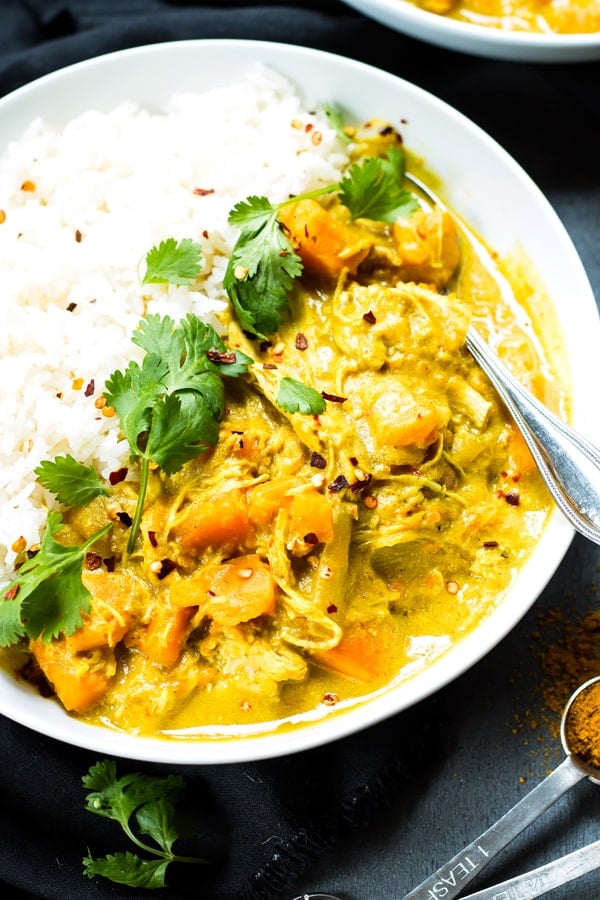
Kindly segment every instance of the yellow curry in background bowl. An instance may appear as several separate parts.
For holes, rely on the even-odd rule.
[[[161,72],[161,97],[193,82],[196,90],[230,82],[260,61],[294,81],[305,95],[344,110],[346,122],[372,122],[355,134],[355,158],[384,157],[402,134],[409,168],[425,180],[435,171],[455,219],[419,200],[419,209],[391,224],[351,216],[335,195],[283,205],[279,220],[305,267],[289,293],[289,314],[267,340],[246,334],[230,309],[221,314],[225,350],[251,360],[245,376],[224,380],[226,399],[217,442],[172,474],[151,469],[136,547],[126,550],[139,492],[134,472],[111,479],[110,495],[66,512],[62,542],[79,545],[110,522],[112,527],[92,548],[82,575],[95,600],[80,630],[9,652],[27,679],[52,688],[59,700],[42,697],[30,683],[1,671],[0,711],[25,725],[69,743],[124,757],[179,763],[233,762],[295,752],[350,733],[400,711],[440,688],[491,649],[529,608],[560,562],[573,534],[552,506],[518,434],[463,344],[471,320],[530,389],[576,424],[588,402],[599,329],[593,296],[572,245],[548,204],[514,162],[477,128],[422,90],[357,63],[302,48],[247,42],[195,41],[137,49],[79,64],[8,98],[0,113],[17,134],[35,108],[60,119],[96,104],[111,110],[127,82],[139,102],[153,102],[153,73]],[[292,411],[276,401],[283,378],[311,387],[324,403],[320,411]],[[472,227],[495,252],[488,257],[470,237]],[[76,102],[70,89],[74,78],[81,89]],[[509,275],[517,300],[505,287]]]
[[[153,466],[136,542],[127,547],[138,501],[139,481],[114,479],[109,493],[80,508],[67,510],[57,541],[78,547],[113,523],[85,556],[83,580],[92,597],[81,627],[48,640],[41,635],[16,651],[19,672],[85,720],[139,734],[195,732],[214,726],[256,726],[348,702],[414,672],[474,629],[503,596],[544,531],[552,505],[523,440],[464,344],[467,327],[474,320],[528,388],[549,405],[565,407],[566,400],[524,309],[508,302],[500,271],[488,264],[449,213],[414,201],[415,209],[391,223],[351,217],[339,198],[306,198],[284,205],[278,223],[302,261],[302,276],[295,281],[285,321],[265,340],[245,332],[231,309],[222,315],[226,345],[253,361],[246,378],[226,381],[225,410],[217,443],[171,474]],[[397,152],[403,139],[389,123],[375,120],[352,132],[355,163]],[[323,411],[299,411],[277,402],[282,378],[319,392]]]
[[[544,34],[591,34],[600,32],[600,0],[409,0],[423,10],[455,20],[506,31],[528,32]]]

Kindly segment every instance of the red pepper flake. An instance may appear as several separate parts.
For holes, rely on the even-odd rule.
[[[373,312],[369,310],[369,311],[365,313],[362,317],[365,322],[372,325],[376,323],[376,318]]]
[[[82,232],[78,229],[76,229],[75,234],[75,238],[76,242],[80,243],[83,237]]]
[[[334,604],[330,604],[327,608],[327,610],[326,610],[328,614],[333,614],[337,612],[338,610],[336,605]]]
[[[483,547],[487,549],[490,549],[497,548],[499,545],[498,541],[492,540],[488,540],[490,541],[484,541],[483,543]]]
[[[101,555],[95,552],[87,552],[85,558],[85,565],[88,570],[92,571],[96,570],[100,568],[102,564],[102,559]]]
[[[12,600],[17,596],[19,589],[19,584],[13,584],[3,595],[3,599],[8,600]]]
[[[316,533],[312,532],[308,532],[310,533],[305,534],[303,538],[304,544],[315,545],[319,543],[319,539]]]
[[[125,480],[126,476],[127,478],[128,471],[127,467],[123,467],[110,473],[109,476],[109,481],[111,485],[115,485]]]
[[[303,333],[299,332],[296,336],[295,341],[295,346],[297,350],[303,351],[308,348],[308,341],[306,337]]]
[[[236,357],[235,352],[223,352],[216,349],[210,349],[205,353],[210,361],[216,364],[231,364],[235,363]]]
[[[268,370],[275,370],[278,368],[276,364],[270,363],[264,363],[263,365],[263,369]]]
[[[326,401],[338,403],[342,403],[346,402],[347,398],[332,394],[329,393],[322,390],[321,395]]]
[[[366,490],[372,480],[372,473],[366,473],[364,479],[358,479],[350,485],[350,489],[353,494],[359,494]]]
[[[175,562],[170,559],[166,558],[161,560],[158,564],[152,564],[152,569],[156,574],[158,579],[161,580],[171,573],[176,567]],[[156,569],[153,567],[156,565]]]
[[[198,187],[193,188],[193,194],[197,196],[207,196],[215,193],[215,189],[206,189]]]
[[[344,475],[338,475],[334,480],[328,487],[328,490],[332,493],[337,493],[341,491],[345,488],[349,487],[349,484],[347,480]]]
[[[339,702],[339,698],[337,694],[333,692],[326,692],[323,697],[322,701],[324,705],[329,706],[335,706]]]
[[[94,379],[91,379],[88,383],[83,394],[87,397],[91,396],[94,394],[95,390],[95,383]]]
[[[520,502],[520,494],[516,491],[508,491],[504,496],[505,501],[512,506],[519,506]]]
[[[128,513],[124,512],[118,512],[116,515],[120,522],[126,527],[131,527],[133,521],[131,517]]]
[[[314,451],[312,451],[310,459],[310,466],[319,469],[325,469],[327,464],[325,458],[320,454]]]
[[[202,231],[202,235],[207,241],[209,238],[209,233],[206,229]]]
[[[259,348],[261,352],[265,352],[272,347],[272,342],[268,340],[260,341]]]
[[[116,558],[113,556],[104,559],[104,564],[106,568],[107,572],[114,572],[116,565]]]
[[[148,532],[148,538],[151,545],[154,549],[157,545],[156,531],[150,530]]]
[[[394,132],[394,128],[390,125],[386,125],[379,130],[379,134],[382,136],[388,136]]]
[[[77,308],[77,303],[74,302],[70,302],[67,307],[67,311],[72,312]]]

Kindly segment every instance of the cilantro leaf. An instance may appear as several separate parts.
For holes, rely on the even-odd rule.
[[[393,223],[399,218],[408,215],[417,209],[419,204],[414,195],[403,187],[403,180],[405,171],[404,156],[398,148],[392,146],[387,153],[387,158],[370,157],[361,164],[352,165],[340,183],[340,200],[349,209],[353,219],[364,218]]]
[[[135,845],[149,854],[151,858],[142,858],[132,852],[112,854],[96,860],[89,854],[83,859],[84,873],[91,878],[100,875],[115,882],[137,887],[154,888],[165,886],[167,866],[172,862],[207,863],[207,859],[196,857],[183,857],[173,853],[173,845],[180,836],[177,825],[176,804],[182,797],[185,785],[181,776],[171,775],[164,778],[131,773],[118,778],[114,760],[102,760],[93,765],[82,779],[83,786],[91,792],[86,795],[86,810],[118,822],[124,832]],[[143,841],[133,829],[132,819],[140,834],[148,837],[155,843],[149,844]]]
[[[174,474],[186,463],[217,442],[219,430],[218,426],[224,411],[224,397],[223,376],[235,377],[246,372],[252,360],[239,351],[228,352],[223,341],[213,328],[189,313],[178,325],[171,318],[152,315],[141,321],[131,340],[146,352],[141,363],[131,361],[124,372],[115,371],[105,384],[105,400],[116,409],[132,456],[141,462],[140,487],[128,544],[128,552],[132,552],[137,538],[148,482],[150,462],[158,465],[168,474]]]
[[[66,546],[55,541],[55,535],[62,529],[62,515],[57,512],[49,512],[47,524],[38,552],[21,566],[14,581],[3,590],[4,599],[0,604],[0,646],[9,646],[25,634],[34,639],[41,637],[45,643],[61,633],[72,634],[82,623],[81,613],[89,611],[91,594],[82,581],[82,567],[85,556],[90,547],[111,529],[110,523],[80,546]]]
[[[276,401],[277,405],[289,413],[299,412],[308,415],[317,415],[323,412],[326,407],[325,400],[317,390],[285,375],[281,379]]]
[[[226,270],[223,283],[232,303],[240,324],[244,330],[259,337],[265,337],[279,327],[288,308],[287,296],[294,280],[302,273],[302,263],[278,218],[279,207],[271,205],[266,198],[253,196],[235,206],[229,215],[229,222],[243,229],[235,245]]]
[[[349,142],[351,138],[345,130],[345,123],[343,115],[340,110],[326,103],[322,107],[329,124],[337,133],[340,138],[345,142]]]
[[[59,502],[67,506],[80,507],[85,506],[98,496],[108,495],[108,491],[93,467],[81,464],[68,454],[64,456],[57,456],[53,461],[49,460],[42,461],[34,471],[41,484],[56,495]]]
[[[146,271],[141,283],[168,283],[178,285],[188,285],[193,283],[200,273],[202,266],[202,248],[190,238],[185,238],[178,242],[171,237],[160,242],[157,246],[153,246],[146,255]]]
[[[143,859],[131,852],[110,854],[105,857],[94,859],[89,855],[83,859],[84,874],[91,879],[97,876],[102,876],[116,883],[132,887],[152,889],[166,887],[166,871],[170,861],[165,859]]]

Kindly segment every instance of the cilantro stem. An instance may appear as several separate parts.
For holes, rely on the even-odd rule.
[[[341,182],[337,182],[332,184],[306,192],[294,195],[282,201],[277,204],[277,210],[287,205],[290,205],[302,200],[315,198],[339,191],[341,186]]]
[[[140,464],[140,478],[137,503],[127,545],[127,551],[129,555],[133,552],[139,531],[148,484],[150,464],[150,460],[142,456]]]

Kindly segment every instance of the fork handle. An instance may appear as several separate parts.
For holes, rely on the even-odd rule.
[[[403,900],[451,900],[459,895],[470,881],[508,844],[570,788],[587,776],[573,761],[569,755],[557,768],[488,829],[407,895]],[[511,900],[512,894],[500,895],[500,900]]]

